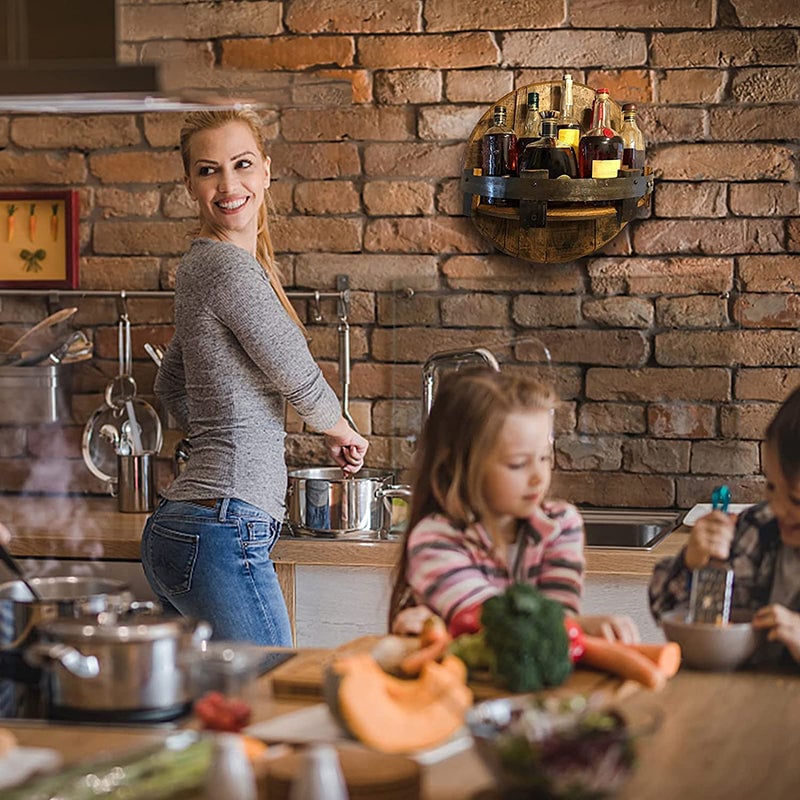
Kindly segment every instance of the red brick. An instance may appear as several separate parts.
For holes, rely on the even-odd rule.
[[[565,437],[558,437],[555,446],[556,466],[557,470],[603,470],[608,471],[619,470],[622,464],[621,439],[604,437],[596,437],[588,438],[584,436],[579,438]]]
[[[352,102],[357,104],[368,103],[372,101],[372,75],[368,70],[354,69],[323,69],[316,70],[314,74],[322,78],[329,78],[349,81],[351,88],[350,90]],[[297,98],[298,93],[294,94]]]
[[[363,187],[363,197],[365,209],[370,216],[405,216],[428,215],[434,213],[434,185],[424,181],[367,181]]]
[[[779,252],[783,250],[784,233],[782,221],[740,218],[720,220],[688,220],[674,221],[648,220],[641,223],[634,233],[634,246],[638,254],[655,254],[675,252],[694,252],[708,255],[762,252]]]
[[[90,149],[115,148],[139,144],[143,140],[136,124],[136,117],[132,115],[118,114],[100,115],[62,116],[45,114],[36,116],[21,116],[11,120],[10,138],[12,142],[24,148],[45,149]]]
[[[441,181],[436,194],[436,209],[439,213],[454,216],[459,216],[463,214],[463,205],[464,195],[460,188],[459,180],[454,179]]]
[[[360,36],[358,42],[358,62],[362,67],[374,69],[418,68],[451,69],[499,65],[500,58],[499,49],[490,33],[457,33],[451,34],[401,35],[391,36]]]
[[[394,330],[385,328],[377,328],[373,330],[371,338],[371,353],[374,360],[402,363],[422,363],[433,353],[446,350],[474,348],[480,346],[489,348],[500,358],[508,354],[507,337],[503,332],[490,329],[469,330],[462,328],[421,328],[405,327]]]
[[[80,269],[81,288],[87,290],[159,290],[159,259],[122,257],[114,258],[88,257],[81,260]]]
[[[534,267],[519,259],[501,255],[490,256],[455,256],[445,260],[442,271],[451,289],[460,289],[505,291],[576,292],[582,290],[582,272],[576,265],[538,265]]]
[[[146,143],[153,147],[177,147],[179,143],[180,130],[183,124],[183,116],[172,113],[150,113],[142,115],[144,135]]]
[[[513,31],[504,35],[502,43],[502,61],[514,67],[548,67],[555,63],[560,64],[562,68],[584,69],[594,65],[610,68],[639,66],[647,63],[647,43],[644,33],[623,33],[608,31],[589,31],[560,30],[544,32]]]
[[[124,255],[178,255],[183,253],[187,246],[187,237],[193,226],[185,222],[163,222],[159,221],[145,222],[101,221],[93,225],[93,245],[95,254]]]
[[[375,402],[373,417],[374,432],[379,435],[413,436],[419,433],[421,426],[421,404],[417,401],[402,401],[392,399]]]
[[[671,180],[792,180],[794,176],[791,150],[784,146],[740,143],[722,144],[697,144],[663,145],[649,157],[654,173],[667,177]]]
[[[586,377],[586,397],[593,400],[610,401],[628,401],[637,402],[691,400],[722,401],[730,398],[730,375],[727,370],[714,368],[696,369],[688,368],[680,369],[648,368],[626,370],[598,367],[588,370]]]
[[[763,107],[722,106],[709,109],[710,126],[709,131],[712,139],[719,141],[783,141],[793,139],[800,123],[800,109],[797,105],[776,103],[770,106],[767,113]]]
[[[20,427],[4,427],[0,429],[0,459],[12,458],[26,454],[26,430]]]
[[[442,79],[440,71],[416,69],[381,71],[375,73],[374,82],[374,89],[376,102],[389,105],[430,103],[440,102],[442,95]]]
[[[751,292],[800,292],[800,256],[794,255],[774,256],[743,256],[738,259],[740,281],[743,290]]]
[[[347,177],[359,175],[362,170],[357,145],[350,143],[288,144],[274,141],[269,147],[272,163],[272,180],[293,177],[315,180],[330,178]]]
[[[349,140],[398,141],[414,139],[415,116],[411,109],[403,107],[355,107],[328,109],[321,118],[319,109],[287,109],[283,111],[281,125],[283,137],[289,141],[326,141]]]
[[[744,439],[753,439],[760,440],[764,436],[767,426],[778,409],[780,404],[748,403],[725,406],[720,411],[720,433],[723,438]]]
[[[34,184],[66,186],[83,184],[86,180],[87,174],[86,162],[83,156],[77,153],[57,154],[35,152],[18,154],[7,151],[0,151],[0,182],[5,190],[11,190],[16,186],[21,188],[27,185]]]
[[[584,318],[588,321],[596,323],[604,327],[636,328],[645,329],[651,327],[654,317],[654,310],[652,301],[645,298],[619,297],[594,298],[584,301],[582,309]]]
[[[332,286],[337,274],[349,274],[351,285],[363,291],[382,292],[409,286],[418,291],[423,291],[438,288],[437,262],[435,257],[420,255],[373,255],[361,254],[344,256],[333,253],[320,254],[306,253],[297,256],[296,269],[297,280],[300,285],[319,288]]]
[[[593,434],[629,434],[644,433],[646,429],[644,410],[643,406],[618,403],[584,402],[580,405],[577,427],[578,433]]]
[[[680,104],[712,104],[717,103],[723,98],[727,79],[726,73],[716,69],[683,69],[679,70],[668,70],[660,74],[658,80],[658,97],[660,102],[673,105]]]
[[[364,173],[368,176],[429,177],[440,179],[444,177],[460,177],[465,146],[464,143],[445,145],[435,142],[429,143],[407,143],[366,145],[364,152]]]
[[[198,212],[197,204],[190,197],[183,184],[175,184],[172,188],[166,191],[163,198],[162,208],[162,212],[165,217],[182,219],[189,218],[197,218]],[[107,189],[103,191],[111,192],[115,190]],[[274,192],[271,193],[274,199]]]
[[[438,297],[434,295],[423,294],[412,291],[395,290],[389,295],[382,294],[378,296],[378,311],[377,320],[379,324],[387,326],[439,326],[441,322],[441,317]]]
[[[587,83],[592,86],[602,86],[608,89],[611,97],[620,104],[625,102],[646,103],[652,102],[654,98],[653,87],[650,72],[645,70],[626,70],[592,70],[587,73]]]
[[[763,499],[764,485],[764,480],[762,476],[744,477],[736,477],[718,474],[714,476],[705,476],[697,477],[689,476],[676,479],[676,485],[677,493],[676,506],[680,508],[688,508],[697,503],[707,503],[714,488],[723,481],[730,486],[732,493],[740,502],[754,503]]]
[[[534,295],[519,294],[513,300],[513,321],[525,327],[577,327],[582,322],[581,301],[578,296]]]
[[[733,214],[745,216],[765,217],[780,216],[795,216],[800,214],[800,195],[797,184],[791,183],[782,184],[766,183],[730,184],[730,207]]]
[[[746,328],[791,328],[796,326],[800,307],[800,295],[794,294],[780,293],[782,294],[745,294],[737,298],[734,307],[734,318],[737,323]]]
[[[187,71],[212,68],[215,62],[215,56],[212,43],[207,41],[168,40],[170,41],[147,41],[140,45],[138,58],[131,59],[133,63],[139,62],[147,64],[154,63],[162,66],[180,64],[181,68]]]
[[[180,158],[175,152],[130,151],[102,154],[92,154],[89,158],[90,172],[103,183],[131,184],[136,183],[162,183],[182,180],[183,170]]]
[[[727,306],[727,302],[724,295],[691,295],[680,297],[662,297],[656,298],[656,315],[659,326],[679,329],[686,328],[718,328],[727,327],[730,323]]]
[[[605,258],[591,260],[587,266],[592,294],[688,294],[731,291],[733,284],[733,260],[720,258],[676,257],[664,259],[617,259]]]
[[[637,109],[637,121],[645,136],[646,145],[648,148],[654,144],[665,142],[677,142],[681,141],[694,142],[704,138],[704,119],[708,112],[701,108],[694,108],[677,106],[651,105]]]
[[[0,116],[0,146],[4,147],[8,145],[9,141],[9,135],[10,119],[7,117]]]
[[[509,299],[501,296],[476,293],[461,293],[442,298],[441,303],[442,323],[447,326],[476,328],[485,327],[507,327],[511,320]]]
[[[649,354],[649,347],[641,332],[624,330],[612,331],[581,329],[538,330],[537,336],[548,348],[554,362],[564,364],[574,363],[581,364],[604,364],[620,366],[640,366],[646,361]],[[520,358],[524,358],[525,347],[520,347]]]
[[[728,184],[711,181],[698,183],[671,183],[663,182],[659,184],[658,191],[654,193],[655,214],[660,217],[680,217],[691,218],[726,217],[728,212],[727,205],[727,192]]]
[[[787,249],[791,251],[796,251],[800,250],[800,220],[794,218],[787,220],[787,234],[788,238]]]
[[[412,218],[381,218],[368,220],[364,234],[364,249],[369,252],[430,253],[439,254],[458,252],[463,253],[476,253],[487,252],[490,247],[479,235],[468,219],[454,217],[416,217]]]
[[[781,0],[732,0],[732,4],[740,24],[744,27],[777,27],[781,26],[794,27],[800,27],[800,9],[792,3],[785,3]]]
[[[339,217],[323,218],[319,217],[277,217],[271,223],[271,232],[275,251],[279,253],[288,252],[356,252],[361,249],[362,229],[363,222],[359,219]]]
[[[489,30],[514,30],[520,27],[534,28],[561,27],[565,21],[563,3],[544,0],[505,0],[502,7],[502,13],[498,13],[498,8],[479,0],[426,0],[424,10],[426,31]]]
[[[769,67],[740,69],[733,77],[730,89],[732,98],[736,101],[742,103],[764,103],[771,104],[785,102],[797,102],[800,98],[800,87],[797,80],[797,66],[789,67]]]
[[[713,407],[687,403],[665,405],[653,404],[648,407],[647,412],[648,430],[651,436],[665,438],[682,438],[691,439],[712,438],[715,434],[716,413]]]
[[[469,139],[478,121],[482,115],[485,109],[472,106],[456,107],[449,105],[445,106],[435,106],[419,109],[418,134],[419,139],[426,140],[455,140],[460,141]]]
[[[648,473],[686,473],[689,469],[691,446],[690,442],[678,441],[643,439],[627,440],[623,445],[623,467],[626,471]]]
[[[777,402],[782,402],[786,396],[800,385],[800,368],[792,367],[784,369],[739,369],[736,374],[735,389],[735,398],[742,400],[761,400]]]
[[[104,219],[111,217],[140,216],[148,217],[154,215],[159,209],[161,198],[159,190],[147,190],[127,191],[122,189],[106,187],[98,187],[94,195],[95,199],[95,207]],[[185,196],[186,191],[182,190]]]
[[[510,93],[514,88],[514,75],[507,70],[495,69],[483,69],[479,70],[450,70],[445,73],[445,98],[452,103],[479,103],[483,104],[492,103],[498,98]]]
[[[355,45],[352,37],[340,36],[321,37],[309,36],[275,36],[268,39],[226,39],[221,42],[221,56],[220,63],[222,67],[271,70],[302,70],[317,66],[329,66],[348,67],[354,65]]]
[[[352,369],[351,376],[351,389],[357,396],[373,398],[378,397],[419,398],[421,394],[421,371],[419,365],[409,365],[371,362],[355,364]]]
[[[753,64],[796,64],[798,53],[798,42],[790,30],[779,31],[718,29],[707,31],[682,31],[674,33],[653,33],[651,47],[651,67],[740,67]]]
[[[692,448],[691,471],[695,473],[718,473],[727,475],[750,474],[759,472],[759,445],[755,442],[719,441],[715,442],[698,442],[693,444]]]
[[[800,333],[793,331],[769,330],[700,331],[668,332],[656,335],[656,355],[659,363],[667,366],[685,364],[701,365],[756,366],[787,366],[795,364],[795,355],[800,344]]]
[[[419,3],[415,0],[397,0],[390,5],[380,0],[289,0],[285,4],[285,19],[287,27],[290,31],[298,33],[401,33],[422,31]]]
[[[2,474],[2,490],[12,492],[23,492],[31,494],[63,494],[74,493],[81,494],[90,493],[107,495],[107,487],[103,484],[88,471],[82,459],[36,459],[13,458],[0,460],[0,474]]]
[[[663,508],[672,506],[675,499],[673,481],[667,477],[633,473],[624,475],[624,480],[620,480],[619,473],[611,472],[589,471],[572,472],[556,471],[553,476],[551,495],[568,498],[572,502],[590,506],[608,507],[611,498],[615,507],[646,508]]]
[[[646,3],[632,3],[627,0],[569,0],[569,23],[574,28],[676,28],[676,23],[682,28],[714,28],[716,12],[715,3],[711,0],[650,0]]]
[[[361,211],[359,194],[357,189],[352,181],[335,180],[333,181],[316,181],[299,183],[295,188],[294,198],[296,208],[300,213],[313,215],[357,213]]]

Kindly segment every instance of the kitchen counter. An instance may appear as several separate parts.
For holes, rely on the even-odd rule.
[[[118,512],[116,499],[109,497],[8,497],[0,497],[0,519],[12,532],[11,552],[18,557],[48,557],[52,558],[138,560],[141,534],[147,515]],[[397,541],[373,541],[282,536],[273,550],[273,559],[277,562],[324,566],[393,567],[397,561],[399,546]],[[649,576],[656,561],[665,556],[675,554],[685,542],[687,529],[681,528],[662,539],[652,550],[593,548],[586,549],[587,573]]]

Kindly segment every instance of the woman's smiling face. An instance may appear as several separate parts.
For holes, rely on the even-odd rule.
[[[233,121],[215,128],[200,131],[193,135],[190,142],[190,171],[184,180],[190,195],[198,204],[201,223],[201,235],[232,242],[254,254],[258,224],[258,215],[270,180],[269,159],[264,157],[260,147],[248,125],[242,122]]]

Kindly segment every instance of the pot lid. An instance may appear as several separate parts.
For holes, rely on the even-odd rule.
[[[60,618],[39,626],[40,630],[50,636],[59,640],[73,643],[77,641],[112,642],[122,643],[154,641],[168,639],[178,639],[188,634],[197,633],[199,640],[210,637],[210,625],[188,618],[171,615],[147,613],[117,616],[114,612],[104,612],[97,615],[86,615],[69,618]]]

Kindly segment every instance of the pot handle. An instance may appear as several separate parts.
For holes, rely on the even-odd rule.
[[[191,644],[193,648],[198,649],[208,640],[211,638],[213,630],[212,626],[207,622],[203,620],[199,620],[196,624],[191,636]]]
[[[391,499],[395,497],[400,497],[410,501],[412,494],[410,486],[405,484],[396,484],[380,487],[376,490],[375,497],[383,500],[384,505],[386,512],[386,519],[389,521],[385,530],[381,532],[386,535],[391,527],[392,511],[392,506]]]
[[[85,656],[73,647],[60,643],[35,643],[24,650],[24,659],[34,667],[51,668],[54,662],[58,662],[69,672],[79,678],[93,678],[98,676],[100,672],[100,666],[97,657],[93,655]]]

